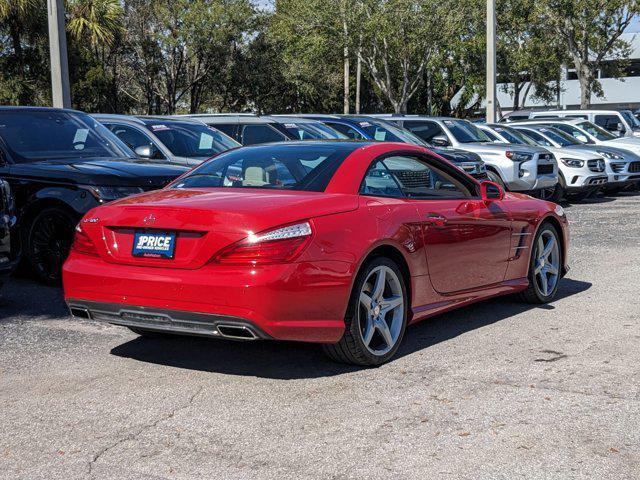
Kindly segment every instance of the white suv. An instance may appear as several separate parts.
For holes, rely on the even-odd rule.
[[[576,120],[558,119],[554,120],[533,120],[516,123],[518,125],[545,125],[560,130],[575,139],[575,143],[604,157],[606,164],[606,172],[608,176],[607,192],[617,192],[640,182],[640,138],[621,138],[611,141],[610,134],[594,124],[586,120]],[[627,143],[617,142],[625,139]]]
[[[558,180],[558,166],[553,154],[541,147],[525,145],[507,145],[494,143],[475,125],[467,120],[445,117],[423,117],[408,115],[404,116],[384,116],[386,120],[391,121],[410,131],[422,139],[439,147],[451,147],[477,153],[486,164],[489,179],[502,185],[510,191],[528,192],[537,193],[545,189],[554,188]]]
[[[510,124],[511,127],[539,145],[545,146],[557,156],[560,174],[555,197],[560,198],[570,195],[578,199],[585,198],[608,184],[605,160],[602,156],[581,145],[577,146],[572,138],[560,131],[551,127],[536,125],[518,125]]]

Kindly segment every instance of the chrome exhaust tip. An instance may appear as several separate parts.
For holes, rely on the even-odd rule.
[[[70,308],[70,312],[72,316],[76,318],[91,319],[91,314],[89,310],[85,308],[72,306]]]
[[[216,327],[220,335],[224,338],[232,339],[237,340],[255,340],[259,338],[249,327],[240,325],[218,324]]]

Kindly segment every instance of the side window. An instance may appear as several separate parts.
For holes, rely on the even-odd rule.
[[[138,147],[143,146],[153,145],[151,139],[138,130],[127,125],[115,124],[105,124],[117,137],[133,150],[134,150]]]
[[[588,119],[587,115],[572,114],[570,115],[566,115],[565,118],[580,119]]]
[[[350,126],[344,124],[329,122],[325,122],[327,125],[341,133],[352,139],[359,140],[365,139],[364,136]]]
[[[370,168],[366,174],[361,186],[360,191],[361,194],[377,196],[400,198],[405,197],[399,185],[384,164],[380,161],[376,161]]]
[[[286,140],[284,136],[268,125],[264,124],[250,124],[244,126],[242,130],[242,145],[250,145],[274,142],[278,142]]]
[[[383,163],[399,185],[405,197],[415,199],[458,198],[469,198],[473,196],[470,191],[462,182],[417,158],[401,156],[393,156],[385,159]]]
[[[593,122],[611,132],[619,132],[624,133],[626,132],[620,118],[616,115],[596,114]],[[619,125],[622,126],[622,130],[618,130]]]
[[[221,131],[233,139],[237,139],[237,129],[238,125],[234,124],[209,124],[209,126],[216,129]]]
[[[445,133],[439,125],[435,122],[405,121],[403,125],[404,127],[422,139],[430,143],[434,137],[438,135],[445,135]]]
[[[417,158],[401,156],[392,156],[380,161],[376,161],[370,168],[364,178],[360,191],[363,194],[400,198],[423,199],[469,198],[473,196],[470,190],[461,182],[452,176],[440,170]]]
[[[493,142],[501,142],[501,141],[496,134],[488,130],[485,130],[483,129],[484,134],[488,136]]]

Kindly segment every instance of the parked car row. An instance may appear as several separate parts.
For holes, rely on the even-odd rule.
[[[234,148],[265,143],[322,140],[391,141],[428,148],[478,180],[490,179],[508,191],[528,193],[558,202],[564,195],[579,199],[603,188],[614,193],[640,179],[640,139],[617,137],[586,119],[557,117],[488,125],[478,125],[455,118],[390,115],[330,115],[322,114],[258,116],[251,114],[233,114],[168,116],[90,115],[76,111],[29,107],[2,107],[0,111],[0,178],[5,179],[15,198],[15,213],[8,214],[1,230],[22,254],[24,261],[42,282],[59,284],[61,267],[72,243],[75,225],[82,216],[93,207],[134,194],[161,188],[204,160]],[[0,265],[15,265],[15,252],[11,260],[0,261]]]
[[[528,302],[544,303],[552,299],[567,268],[567,222],[562,207],[521,193],[557,201],[564,197],[583,197],[603,188],[613,193],[640,181],[640,139],[616,136],[585,118],[547,117],[492,124],[476,124],[456,118],[403,115],[270,115],[233,114],[170,116],[89,115],[78,111],[44,108],[0,107],[0,281],[22,259],[44,283],[57,284],[64,275],[65,297],[73,315],[125,326],[142,335],[191,334],[245,340],[266,339],[320,342],[333,360],[372,366],[388,361],[397,350],[407,324],[451,308],[496,295],[518,292]]]

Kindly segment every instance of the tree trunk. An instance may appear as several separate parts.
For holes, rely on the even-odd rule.
[[[576,68],[578,75],[579,82],[581,91],[581,98],[580,109],[590,109],[590,104],[593,80],[593,73],[588,66],[583,63],[580,68]]]

